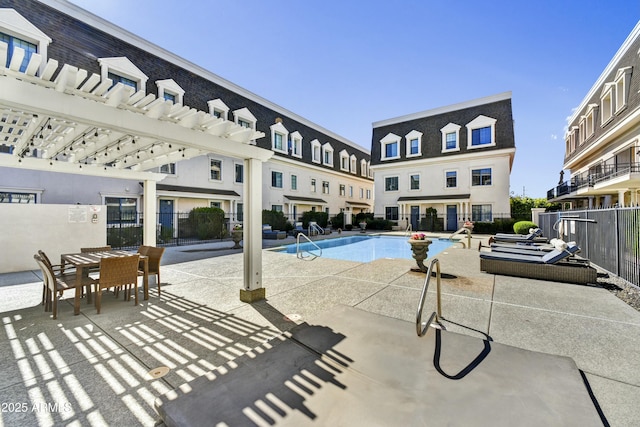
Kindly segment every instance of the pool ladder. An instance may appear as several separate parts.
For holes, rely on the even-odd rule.
[[[434,258],[430,263],[428,268],[426,277],[419,303],[418,305],[416,321],[416,331],[418,336],[421,337],[425,335],[430,326],[434,328],[444,330],[446,329],[441,322],[442,318],[441,307],[441,278],[440,263],[438,259]],[[434,311],[426,322],[422,322],[422,314],[431,278],[434,265],[436,266],[436,311]]]
[[[302,233],[298,233],[296,240],[296,254],[297,258],[302,259],[306,259],[313,260],[318,257],[322,257],[322,249],[314,242],[308,237]],[[305,239],[309,243],[316,249],[320,252],[319,253],[315,253],[309,250],[302,249],[300,243],[301,237]]]

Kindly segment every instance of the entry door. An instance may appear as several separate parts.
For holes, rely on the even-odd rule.
[[[447,231],[456,231],[458,226],[457,219],[457,205],[447,205]]]
[[[174,211],[173,200],[162,200],[162,198],[159,202],[159,222],[164,232],[168,232],[168,230],[171,230],[170,233],[173,234],[173,217]]]
[[[418,230],[419,222],[420,210],[419,206],[411,206],[410,208],[411,222],[412,230],[415,230],[414,231]]]

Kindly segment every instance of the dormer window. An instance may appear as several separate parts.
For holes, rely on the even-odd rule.
[[[360,163],[360,168],[361,173],[360,175],[364,177],[367,177],[367,161],[364,159],[362,159]]]
[[[595,130],[594,122],[595,124],[594,115],[594,110],[599,106],[596,104],[589,104],[587,112],[585,118],[585,125],[586,139],[587,139],[594,134]]]
[[[284,154],[288,154],[288,144],[289,132],[280,121],[270,127],[271,131],[272,149],[274,151],[279,152]]]
[[[350,171],[352,174],[356,174],[357,172],[357,160],[356,156],[352,154],[350,157]]]
[[[185,92],[173,79],[168,79],[164,80],[159,80],[155,82],[158,88],[158,97],[173,102],[171,103],[182,105],[183,103],[183,96]]]
[[[489,146],[496,146],[495,137],[495,124],[497,120],[483,115],[481,115],[466,125],[468,131],[467,142],[467,149],[486,147]]]
[[[146,90],[146,84],[148,77],[126,57],[113,57],[109,58],[100,58],[98,59],[101,69],[101,76],[102,80],[108,79],[112,79],[112,87],[119,83],[120,83],[133,88],[134,92],[140,90]]]
[[[461,126],[454,123],[450,123],[441,129],[442,152],[460,151],[459,140],[459,133]]]
[[[53,40],[16,11],[9,8],[2,8],[0,11],[0,42],[7,43],[7,60],[5,66],[9,67],[14,54],[21,51],[25,53],[17,71],[25,72],[31,58],[35,53],[42,57],[39,68],[41,72],[44,68],[48,59],[47,54],[48,46]]]
[[[613,118],[613,94],[615,85],[612,83],[608,83],[604,85],[603,91],[601,95],[601,126],[603,126]]]
[[[616,100],[615,107],[616,114],[626,107],[627,103],[629,84],[629,78],[633,67],[625,67],[617,71],[615,78],[615,95]]]
[[[401,137],[392,133],[390,133],[380,140],[381,148],[381,160],[387,160],[400,158],[400,153],[399,148]]]
[[[291,134],[290,133],[291,146],[290,150],[293,157],[301,158],[302,156],[302,139],[303,139],[301,135],[298,131],[296,131]]]
[[[256,130],[256,124],[257,120],[253,114],[245,107],[241,109],[233,111],[235,123],[242,127],[249,129]],[[251,143],[254,144],[256,140],[251,140]]]
[[[344,171],[349,171],[349,154],[345,151],[347,150],[343,150],[339,153],[340,155],[340,169]]]
[[[333,155],[334,151],[330,143],[325,143],[322,147],[322,156],[323,162],[322,160],[323,165],[332,167],[334,163],[333,160]]]
[[[321,163],[321,146],[320,142],[316,139],[312,141],[311,140],[312,154],[312,162],[317,163]]]
[[[224,120],[228,120],[228,114],[229,108],[222,100],[218,98],[218,99],[208,101],[209,113],[213,116]]]
[[[405,136],[406,142],[407,143],[406,150],[406,158],[412,157],[421,156],[421,140],[423,133],[413,130]]]

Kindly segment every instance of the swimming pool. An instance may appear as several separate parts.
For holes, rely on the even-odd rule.
[[[377,259],[384,258],[392,258],[413,259],[411,250],[406,237],[380,236],[354,236],[344,237],[314,241],[315,244],[322,248],[322,257],[328,258],[361,262],[370,262]],[[431,257],[439,253],[452,246],[455,242],[445,239],[430,239],[432,241],[428,251],[428,257]],[[291,244],[275,250],[275,251],[296,254],[296,244]],[[307,242],[300,244],[302,250],[306,250],[315,253],[319,251],[311,244]]]

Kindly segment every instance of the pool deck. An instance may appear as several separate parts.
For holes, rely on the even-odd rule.
[[[425,276],[409,270],[416,264],[409,260],[385,259],[364,263],[318,258],[310,262],[264,249],[263,254],[263,283],[268,299],[250,305],[239,301],[239,290],[242,286],[242,253],[226,248],[231,242],[167,249],[162,263],[162,298],[151,288],[149,301],[141,301],[139,306],[105,295],[101,314],[83,303],[80,316],[73,316],[72,294],[65,295],[57,321],[50,318],[40,305],[41,283],[36,271],[0,275],[0,312],[4,326],[0,349],[1,392],[3,403],[19,403],[0,412],[0,425],[154,425],[159,419],[153,405],[157,398],[219,367],[234,370],[234,362],[251,351],[265,352],[271,339],[344,306],[353,307],[367,313],[389,317],[415,331],[416,308]],[[456,277],[442,281],[443,314],[448,331],[476,338],[490,337],[493,342],[527,350],[572,358],[586,380],[605,421],[614,426],[640,426],[640,313],[601,287],[573,285],[487,274],[480,271],[477,245],[489,236],[474,236],[471,250],[457,245],[438,255],[443,272]],[[153,378],[150,372],[165,365],[171,370],[161,378]],[[428,311],[435,309],[434,285],[427,296]],[[276,241],[264,241],[267,247],[293,242],[292,238]],[[293,408],[279,408],[271,417],[284,416]],[[303,390],[299,396],[314,394]],[[243,380],[260,381],[255,376]]]

